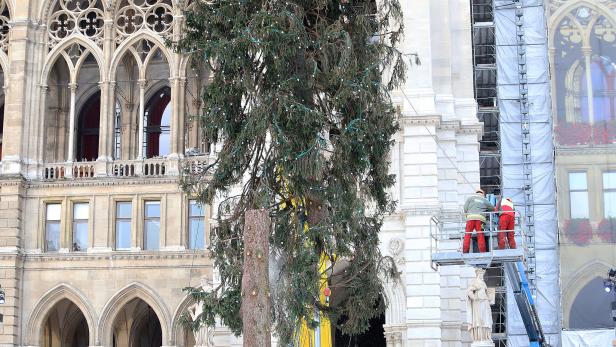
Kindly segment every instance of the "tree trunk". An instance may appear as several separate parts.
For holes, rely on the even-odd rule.
[[[268,212],[264,209],[246,211],[244,229],[244,258],[242,284],[242,293],[241,312],[243,328],[243,347],[271,347],[271,317],[268,264],[269,256],[269,242],[270,220]]]

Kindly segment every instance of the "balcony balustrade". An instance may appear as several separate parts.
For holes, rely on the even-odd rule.
[[[181,173],[198,174],[204,173],[207,166],[213,162],[213,155],[203,155],[201,156],[193,156],[181,158],[154,158],[139,160],[116,160],[106,163],[94,162],[71,162],[47,163],[42,166],[39,173],[39,178],[44,181],[77,180],[93,179],[99,177],[127,178],[144,177],[178,177]]]

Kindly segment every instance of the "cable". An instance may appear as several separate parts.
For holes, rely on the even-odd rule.
[[[468,178],[462,173],[456,163],[449,157],[444,149],[441,145],[439,141],[437,136],[430,131],[428,127],[424,125],[424,127],[428,133],[434,140],[437,146],[443,154],[455,168],[457,172],[473,190],[477,188],[476,185],[472,184]],[[415,108],[410,99],[406,94],[403,89],[400,89],[401,92],[415,113],[415,114],[419,116],[418,112]]]

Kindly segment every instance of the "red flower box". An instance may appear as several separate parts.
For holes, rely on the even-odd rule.
[[[602,240],[607,242],[616,243],[616,218],[609,218],[607,219],[603,219],[599,224],[597,230],[597,234]]]
[[[616,142],[616,122],[612,121],[603,121],[596,123],[593,127],[593,139],[595,144],[611,144]]]
[[[572,219],[566,221],[564,227],[564,232],[568,239],[574,243],[579,246],[585,246],[589,244],[593,236],[592,229],[589,219]]]
[[[589,124],[579,123],[562,123],[555,126],[556,142],[561,145],[585,145],[590,143],[591,141],[592,130]]]

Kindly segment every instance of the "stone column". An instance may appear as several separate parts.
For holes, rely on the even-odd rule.
[[[175,158],[182,157],[184,152],[184,132],[185,102],[186,78],[181,78],[175,77],[169,79],[171,90],[172,117],[170,133],[171,143],[170,158]]]
[[[115,111],[114,104],[115,82],[104,81],[99,83],[99,87],[101,91],[101,96],[99,144],[99,154],[96,165],[96,176],[107,176],[107,163],[113,160],[114,147],[115,134],[114,129]]]
[[[22,207],[21,201],[23,200],[24,190],[21,179],[16,180],[3,180],[0,184],[1,191],[0,212],[0,250],[4,256],[0,260],[0,265],[3,269],[0,273],[0,283],[5,293],[6,302],[0,306],[0,313],[4,316],[0,336],[0,346],[18,346],[21,330],[19,326],[22,312],[21,289],[22,285],[21,270],[23,266],[23,259],[19,253],[23,246],[21,225]]]
[[[40,99],[39,107],[39,111],[38,111],[41,116],[41,118],[38,141],[37,140],[38,151],[37,158],[40,164],[45,161],[46,151],[46,139],[48,126],[48,118],[46,106],[46,102],[48,95],[49,91],[49,87],[46,85],[39,85],[39,101]],[[59,111],[55,111],[56,114]]]
[[[138,115],[139,117],[138,124],[139,124],[138,131],[138,142],[136,147],[137,149],[137,159],[140,160],[144,158],[144,134],[145,100],[145,89],[147,85],[147,80],[143,79],[138,80],[139,92],[139,111]]]
[[[401,156],[401,210],[404,214],[405,234],[405,248],[404,283],[406,287],[406,306],[407,339],[411,345],[426,345],[438,347],[442,344],[442,326],[440,275],[431,268],[429,247],[430,241],[430,218],[438,214],[440,208],[438,190],[438,155],[434,135],[440,123],[440,116],[409,116],[402,121],[402,133],[404,144]]]
[[[32,26],[34,25],[30,20],[25,19],[12,21],[10,31],[10,48],[8,51],[8,59],[11,63],[9,71],[3,72],[7,75],[6,79],[9,87],[5,96],[4,121],[4,134],[12,134],[9,136],[4,136],[3,142],[2,159],[2,171],[6,174],[18,174],[22,173],[23,157],[24,153],[22,151],[24,143],[28,139],[24,137],[26,131],[24,127],[26,104],[28,97],[28,85],[31,81],[32,77],[29,73],[27,55],[30,45],[31,34],[34,30]]]
[[[74,156],[75,144],[75,122],[76,114],[75,116],[76,91],[78,87],[76,83],[69,83],[70,94],[69,115],[69,128],[68,147],[67,162],[71,163],[75,160]]]

